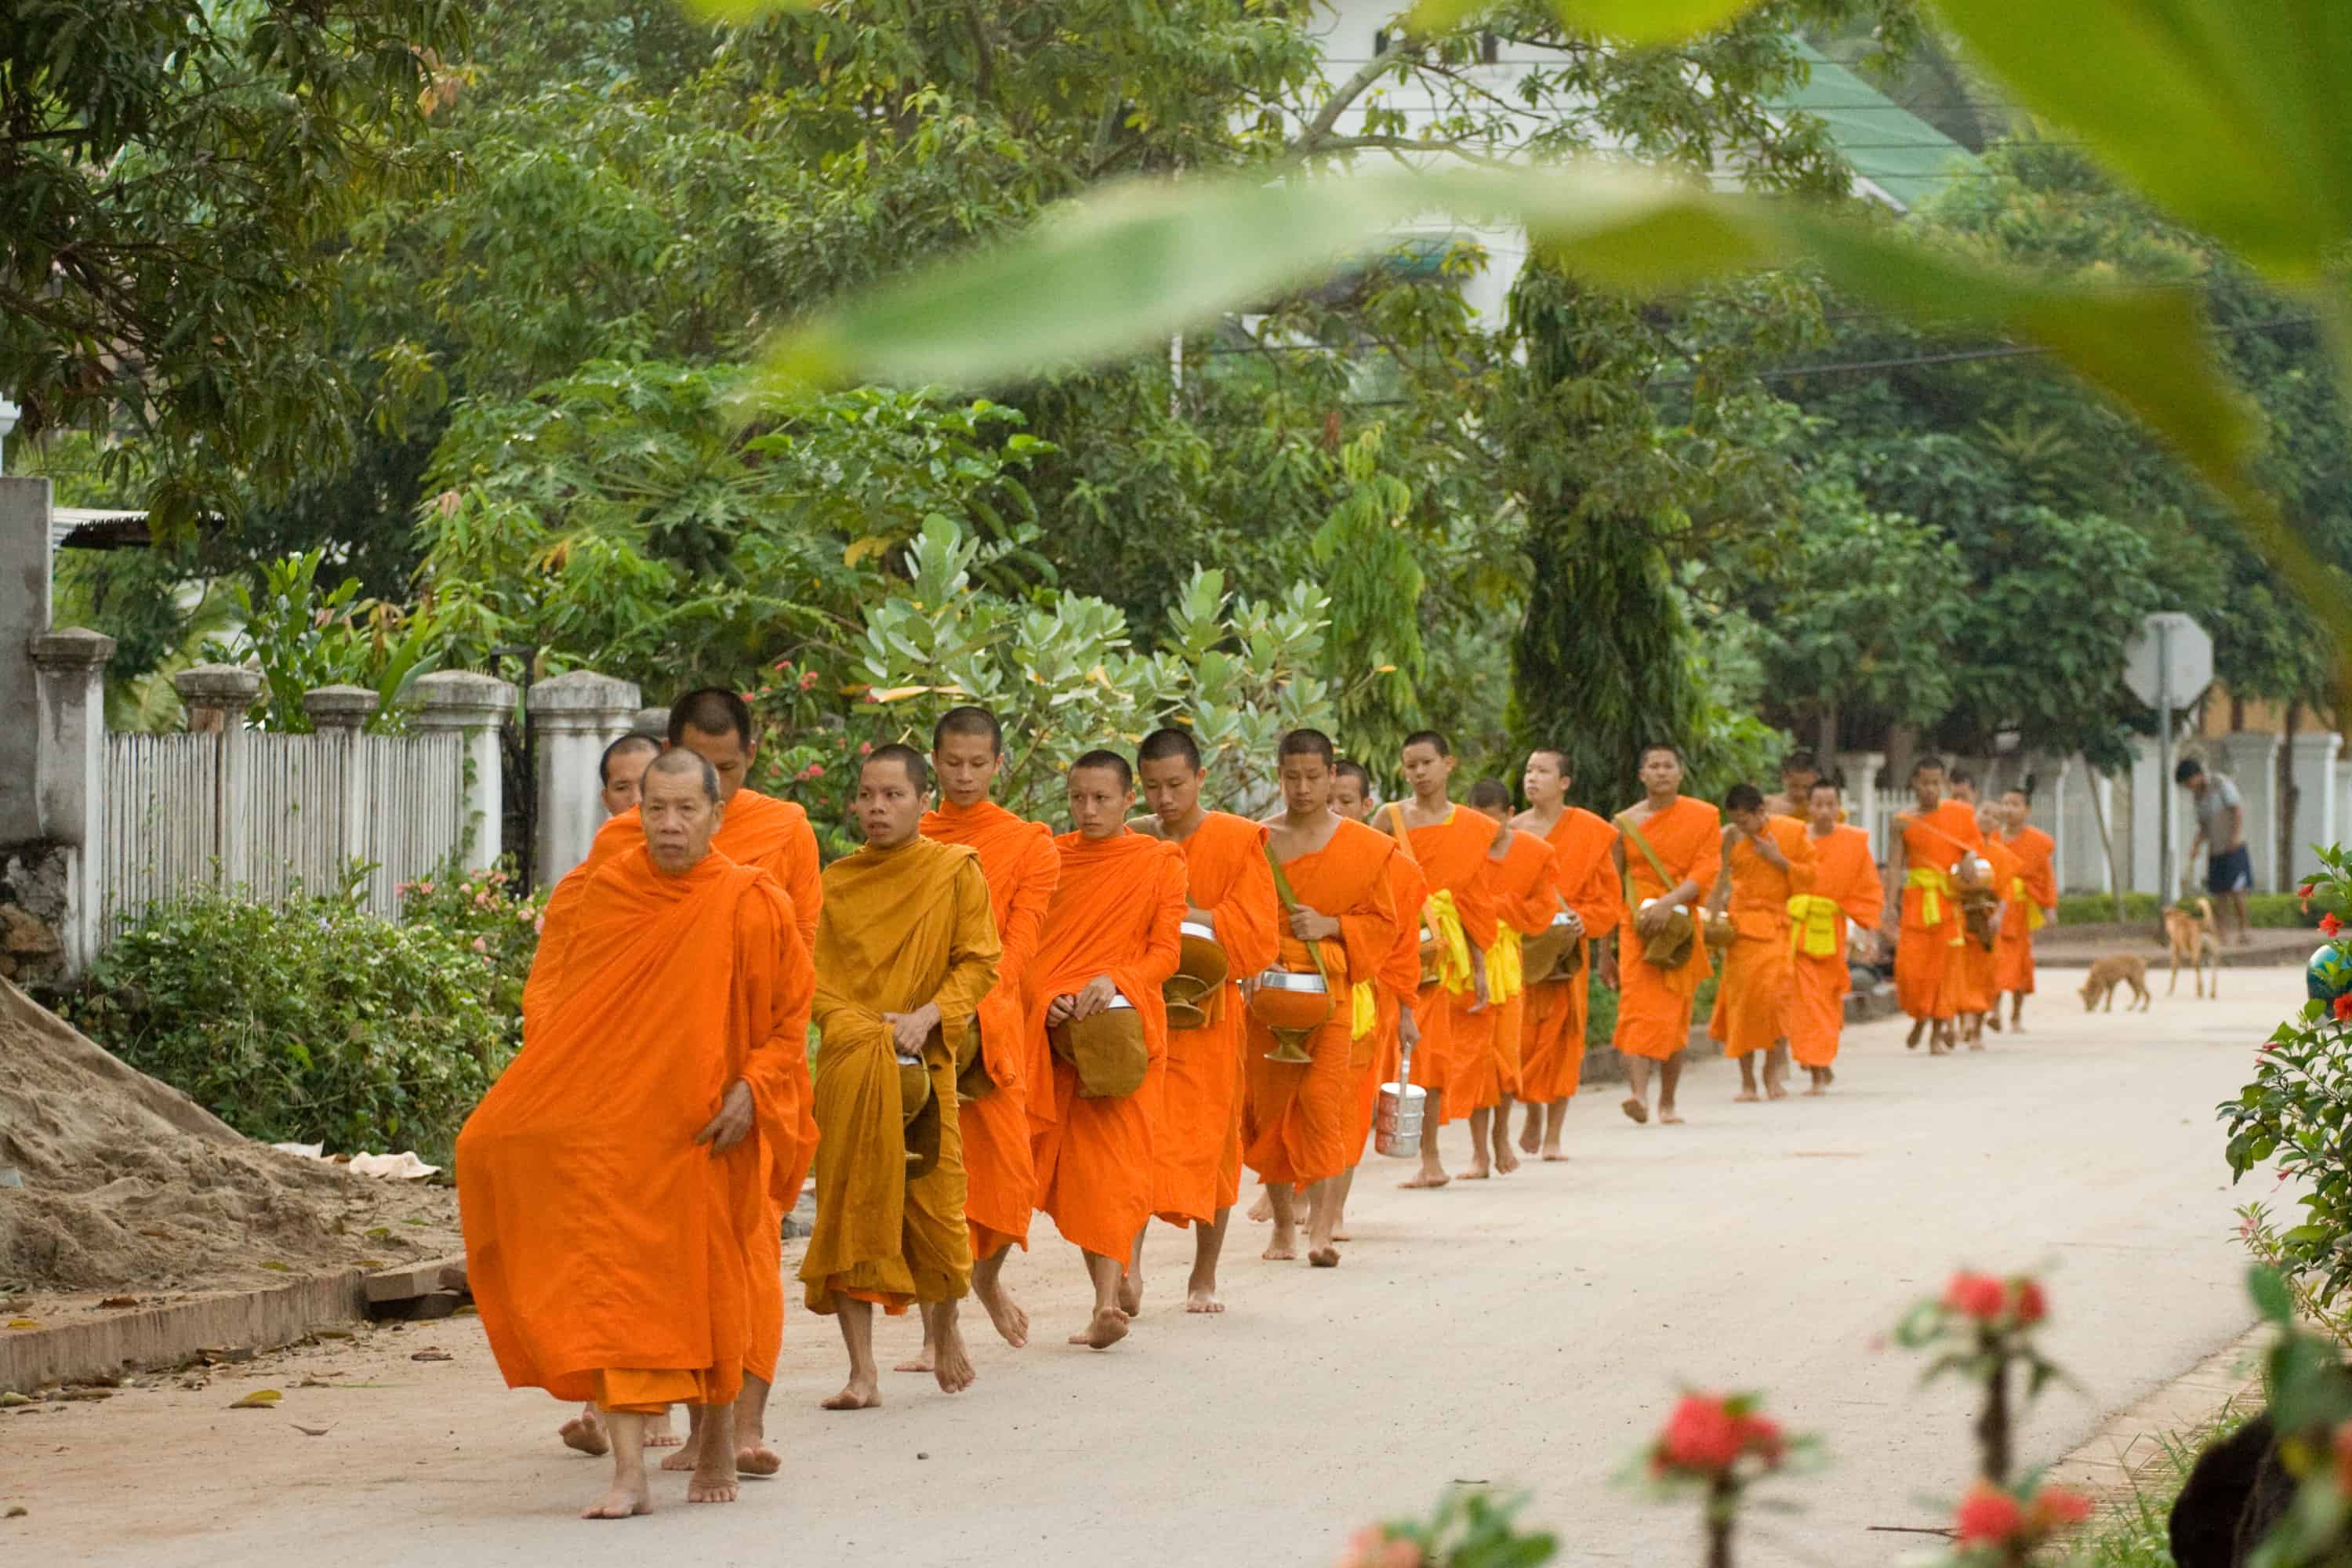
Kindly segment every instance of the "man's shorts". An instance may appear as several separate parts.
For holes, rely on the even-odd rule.
[[[2249,847],[2242,845],[2231,850],[2210,855],[2208,871],[2208,890],[2213,894],[2244,893],[2252,890],[2252,874]]]

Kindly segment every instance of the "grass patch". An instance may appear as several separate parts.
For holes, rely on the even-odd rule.
[[[2068,1561],[2076,1568],[2175,1568],[2168,1543],[2168,1515],[2200,1453],[2212,1442],[2235,1431],[2262,1408],[2259,1393],[2231,1401],[2212,1420],[2200,1426],[2159,1436],[2163,1453],[2134,1480],[2132,1493],[2119,1502],[2109,1499],[2077,1543]]]

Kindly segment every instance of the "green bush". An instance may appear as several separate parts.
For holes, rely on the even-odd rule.
[[[248,1136],[268,1142],[322,1142],[332,1152],[417,1150],[435,1163],[446,1163],[462,1122],[520,1044],[519,989],[535,938],[536,908],[496,894],[495,886],[477,881],[454,911],[464,880],[409,898],[413,918],[396,924],[358,910],[344,898],[311,897],[275,908],[247,900],[241,891],[207,890],[152,908],[93,965],[66,1015],[78,1027],[131,1066],[179,1088]],[[487,885],[493,895],[478,906],[473,896]]]
[[[2305,911],[2295,893],[2252,894],[2248,900],[2248,920],[2252,927],[2268,929],[2316,928],[2318,910]],[[2106,894],[2070,894],[2059,899],[2059,925],[2103,924],[2116,921],[2114,900]],[[2151,893],[2126,893],[2124,901],[2124,922],[2154,924],[2161,914],[2160,900]]]

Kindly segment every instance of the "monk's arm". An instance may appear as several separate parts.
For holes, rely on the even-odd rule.
[[[1788,835],[1782,847],[1789,863],[1787,870],[1791,894],[1809,894],[1816,889],[1819,872],[1819,854],[1809,835],[1801,826],[1797,832]]]
[[[1733,878],[1727,874],[1718,878],[1712,892],[1706,901],[1709,913],[1719,913],[1727,907],[1732,889]],[[1723,831],[1717,852],[1722,860],[1728,862],[1741,831],[1736,826],[1727,826]],[[1695,879],[1688,879],[1677,888],[1672,901],[1684,902],[1684,889],[1694,886]]]
[[[1176,973],[1181,959],[1181,923],[1189,903],[1184,864],[1181,856],[1171,854],[1161,862],[1151,889],[1156,905],[1145,945],[1136,969],[1140,981],[1157,988]]]
[[[961,866],[951,887],[956,904],[955,928],[950,942],[949,967],[931,1003],[938,1009],[941,1028],[950,1041],[959,1041],[981,1001],[997,981],[1003,951],[995,927],[985,878],[976,859]]]
[[[782,880],[792,905],[794,921],[803,947],[813,951],[823,899],[820,856],[813,827],[804,819],[794,826],[787,837]]]
[[[1280,906],[1270,867],[1261,848],[1248,857],[1213,910],[1213,927],[1218,943],[1225,952],[1230,971],[1236,974],[1255,974],[1275,963],[1281,921]]]
[[[1036,951],[1045,920],[1059,875],[1059,851],[1048,837],[1038,834],[1033,849],[1020,859],[1004,923],[998,931],[1001,952],[998,967],[998,984],[1016,993],[1024,984],[1030,961]]]
[[[814,967],[780,889],[764,883],[745,900],[752,910],[738,926],[742,937],[737,961],[742,973],[754,982],[746,992],[760,1011],[753,1013],[751,1045],[741,1071],[764,1135],[790,1138],[808,1110],[800,1098],[806,1079],[807,1036],[818,990]]]
[[[1396,908],[1393,879],[1384,866],[1379,874],[1368,879],[1366,890],[1352,908],[1339,912],[1340,939],[1346,951],[1349,974],[1359,979],[1376,977],[1397,948],[1403,917]],[[1415,946],[1414,976],[1418,981],[1418,950]]]

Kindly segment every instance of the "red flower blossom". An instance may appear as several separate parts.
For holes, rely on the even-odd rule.
[[[1731,1468],[1741,1453],[1740,1424],[1721,1398],[1694,1394],[1684,1396],[1671,1415],[1654,1451],[1653,1468],[1716,1473]]]
[[[871,742],[860,742],[858,749],[861,755],[870,755],[874,748]]]
[[[2333,939],[2343,928],[2344,923],[2333,911],[2323,914],[2318,923],[2320,930],[2325,936]]]
[[[2298,898],[2306,900],[2313,897],[2315,892],[2315,884],[2311,882],[2305,882],[2298,887],[2297,893]]]
[[[1420,1546],[1413,1542],[1390,1539],[1383,1526],[1373,1525],[1358,1531],[1351,1539],[1335,1568],[1420,1568],[1424,1560]]]
[[[803,691],[813,689],[819,679],[814,670],[804,670],[799,678],[799,685]]]
[[[2000,1279],[1989,1275],[1963,1272],[1951,1277],[1941,1301],[1947,1310],[1979,1322],[1989,1322],[2000,1316],[2007,1302],[2008,1289]]]
[[[799,777],[804,780],[813,780],[824,776],[824,769],[820,763],[811,763],[800,773]]]
[[[2082,1494],[2063,1487],[2053,1487],[2042,1490],[2034,1497],[2032,1513],[2032,1521],[2037,1531],[2043,1534],[2081,1524],[2090,1517],[2094,1508],[2089,1499]]]
[[[1981,1479],[1960,1503],[1955,1517],[1955,1536],[1959,1546],[2005,1544],[2017,1535],[2024,1521],[2023,1510],[2012,1495]]]
[[[2031,1279],[2020,1279],[2015,1282],[2011,1315],[2020,1326],[2029,1326],[2041,1322],[2047,1315],[2046,1295],[2039,1282]]]
[[[2336,1429],[2334,1437],[2335,1481],[2339,1491],[2352,1495],[2352,1422],[2347,1422]]]
[[[2334,1017],[2339,1021],[2352,1020],[2352,993],[2347,993],[2336,998],[2332,1009]]]
[[[1750,1415],[1736,1418],[1741,1450],[1758,1455],[1769,1468],[1778,1468],[1785,1454],[1786,1443],[1782,1430],[1777,1423],[1766,1417]]]

